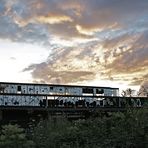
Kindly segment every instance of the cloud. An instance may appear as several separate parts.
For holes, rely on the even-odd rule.
[[[147,0],[126,0],[122,1],[116,0],[77,0],[73,1],[61,0],[15,0],[14,1],[8,0],[6,1],[2,0],[0,3],[0,39],[8,39],[14,42],[27,42],[35,44],[41,44],[51,51],[47,60],[37,64],[32,64],[23,71],[31,71],[34,79],[38,79],[42,81],[69,83],[95,79],[109,79],[113,81],[119,81],[123,79],[132,84],[140,83],[147,73],[148,58],[148,45],[147,43],[148,33],[146,25],[148,22],[147,16],[148,10],[148,4]]]
[[[130,74],[130,72],[134,72],[142,70],[148,67],[148,58],[147,60],[148,54],[148,42],[147,44],[146,40],[148,36],[148,32],[146,32],[144,33],[130,45],[129,44],[130,48],[125,52],[124,52],[110,64],[108,64],[107,68],[109,68],[115,73],[121,73],[119,72],[125,73],[123,72],[127,73],[127,70]]]
[[[144,33],[136,34],[125,34],[121,36],[114,38],[110,40],[106,40],[103,45],[104,49],[105,47],[104,55],[104,59],[106,63],[105,66],[105,75],[109,77],[113,77],[114,79],[112,80],[124,80],[130,84],[128,85],[139,85],[144,81],[147,79],[148,69],[148,45],[147,40],[146,42],[148,36],[148,32],[142,32]]]
[[[88,80],[89,81],[95,79],[97,72],[98,69],[101,68],[98,64],[98,67],[97,64],[99,61],[99,60],[96,54],[93,50],[92,45],[87,44],[87,50],[86,47],[81,45],[82,46],[58,48],[54,49],[54,52],[49,56],[47,61],[43,63],[30,65],[30,66],[23,70],[26,71],[32,71],[32,75],[34,79],[37,79],[45,81],[52,82],[57,80],[58,77],[58,82],[69,83],[75,83],[84,81]]]
[[[93,72],[81,70],[69,70],[63,71],[65,70],[56,69],[55,65],[50,63],[41,63],[39,64],[31,65],[31,66],[25,69],[24,70],[24,71],[33,70],[32,73],[32,75],[36,80],[43,81],[50,83],[72,83],[80,81],[89,80],[94,78],[94,76]]]
[[[50,44],[50,37],[55,37],[63,40],[72,40],[76,38],[80,39],[81,38],[85,40],[86,39],[92,38],[92,37],[79,33],[76,28],[76,23],[73,17],[73,15],[68,13],[66,8],[62,7],[62,10],[59,5],[59,4],[54,1],[39,0],[35,1],[34,0],[28,1],[29,0],[25,1],[24,0],[20,1],[16,0],[12,2],[9,0],[8,1],[2,4],[5,9],[5,11],[1,17],[0,34],[0,38],[6,38],[15,41],[39,42],[39,38],[40,40],[41,44],[44,40],[45,44]],[[71,3],[71,7],[76,11],[75,6],[73,6],[73,8]],[[8,25],[8,28],[4,27]],[[38,40],[34,40],[37,39],[38,37]],[[71,38],[68,37],[71,36]],[[15,35],[15,40],[14,38]]]
[[[10,60],[16,60],[16,58],[14,57],[10,57]]]
[[[98,31],[99,33],[102,29],[103,30],[109,29],[112,30],[120,28],[124,28],[129,24],[136,20],[138,18],[146,15],[148,5],[147,1],[137,1],[139,0],[133,1],[133,0],[129,2],[128,0],[125,0],[121,2],[117,0],[113,0],[107,1],[109,0],[104,1],[100,0],[95,0],[91,1],[85,1],[84,4],[84,8],[82,12],[82,17],[78,18],[78,24],[80,29],[84,31],[85,29],[85,32],[93,33],[92,34]]]
[[[4,0],[1,1],[0,10],[0,15],[2,15],[5,11],[5,4]]]
[[[47,34],[48,32],[48,36],[56,36],[63,39],[68,40],[68,34],[71,38],[71,40],[78,37],[83,39],[88,38],[95,38],[96,34],[101,32],[104,30],[108,29],[112,30],[113,29],[125,28],[129,23],[134,21],[138,18],[146,15],[148,10],[147,11],[148,3],[144,0],[140,1],[136,0],[132,1],[124,0],[122,3],[117,0],[112,0],[108,1],[96,0],[91,1],[87,0],[85,2],[81,0],[72,1],[60,0],[62,1],[48,0],[50,1],[44,0],[21,0],[23,1],[15,0],[13,1],[9,0],[7,1],[2,1],[0,10],[6,12],[2,14],[8,19],[8,15],[11,21],[4,21],[3,24],[6,25],[11,25],[16,27],[10,27],[13,32],[19,32],[20,28],[25,31],[26,26],[31,26],[29,24],[38,25],[42,28],[48,27]],[[7,30],[6,35],[9,39],[13,39],[9,34]],[[37,33],[40,30],[36,30]]]
[[[73,20],[69,17],[65,15],[58,15],[58,14],[54,16],[54,14],[49,14],[46,16],[40,16],[35,19],[41,23],[58,24],[56,23],[64,22],[69,21],[67,22],[72,22]]]
[[[0,16],[0,37],[4,39],[9,38],[13,40],[16,33],[20,30],[18,26],[12,22],[12,20],[9,16],[5,17],[6,16]]]
[[[51,55],[50,54],[46,63],[31,65],[27,70],[33,70],[32,74],[35,79],[40,79],[46,81],[51,81],[56,80],[56,76],[58,78],[58,82],[68,83],[84,81],[85,80],[100,79],[100,80],[123,81],[127,82],[131,85],[137,85],[141,83],[148,72],[147,70],[148,60],[147,61],[148,53],[148,46],[146,41],[147,37],[147,32],[140,34],[124,34],[108,40],[101,42],[96,41],[89,43],[82,44],[74,47],[63,47],[55,48]],[[74,77],[72,82],[71,77],[73,75],[79,75],[78,77]],[[84,77],[81,77],[83,73]]]

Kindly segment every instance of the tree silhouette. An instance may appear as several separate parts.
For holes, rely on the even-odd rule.
[[[130,97],[134,96],[134,94],[135,90],[130,89],[132,88],[127,88],[127,89],[122,91],[121,95],[124,97]]]
[[[147,87],[143,85],[142,85],[139,91],[138,96],[144,96],[148,97],[148,87]]]

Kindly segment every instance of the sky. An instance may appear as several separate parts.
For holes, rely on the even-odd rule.
[[[129,88],[138,89],[142,85],[148,85],[148,0],[0,0],[0,82],[27,82],[42,83],[65,84],[92,85],[97,86],[118,87],[121,89]]]

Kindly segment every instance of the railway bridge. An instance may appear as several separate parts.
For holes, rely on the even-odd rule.
[[[99,112],[105,114],[109,112],[114,112],[125,111],[129,108],[134,108],[138,109],[143,108],[147,108],[148,102],[148,97],[119,97],[119,89],[117,88],[104,87],[88,86],[64,85],[43,84],[21,83],[12,83],[0,82],[0,123],[2,124],[12,122],[19,122],[24,123],[29,122],[32,120],[38,121],[39,120],[49,118],[50,116],[55,117],[64,116],[70,119],[87,118],[92,115]]]

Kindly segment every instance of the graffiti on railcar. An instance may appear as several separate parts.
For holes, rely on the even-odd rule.
[[[99,87],[83,86],[57,85],[37,84],[7,83],[3,83],[0,83],[0,106],[30,106],[51,107],[102,107],[142,107],[148,105],[148,99],[141,98],[135,97],[118,97],[119,92],[119,88]]]
[[[0,106],[40,106],[40,100],[41,102],[44,98],[41,96],[17,96],[11,95],[13,96],[5,95],[0,95]]]

